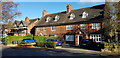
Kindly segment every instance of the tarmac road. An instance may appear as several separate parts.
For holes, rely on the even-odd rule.
[[[49,49],[35,48],[25,48],[11,47],[3,46],[2,51],[2,56],[74,56],[87,57],[92,57],[90,56],[97,57],[110,56],[112,55],[108,54],[102,53],[98,51],[85,50],[83,49],[69,48],[62,48],[58,47],[55,49]]]

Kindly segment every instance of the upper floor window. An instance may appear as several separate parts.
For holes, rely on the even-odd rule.
[[[85,29],[85,24],[80,24],[80,29]]]
[[[16,23],[15,25],[14,23],[14,27],[17,27]]]
[[[54,31],[56,31],[56,26],[52,26],[51,30]]]
[[[90,36],[90,40],[91,38],[94,42],[98,42],[102,41],[102,35],[100,34],[91,34]]]
[[[92,29],[99,29],[100,27],[100,23],[92,23]]]
[[[83,12],[82,17],[82,18],[86,18],[88,15],[88,13],[87,12]]]
[[[55,21],[57,21],[61,18],[57,15],[56,14],[54,22]]]
[[[23,27],[23,26],[22,22],[19,26],[19,27]]]
[[[73,25],[66,25],[66,30],[72,30],[73,29]]]
[[[70,14],[70,20],[74,19],[75,18],[75,14],[71,13],[73,14]]]
[[[40,27],[39,27],[35,29],[37,30],[35,31],[40,31]]]
[[[46,27],[43,27],[43,30],[46,31]]]
[[[46,22],[49,22],[51,18],[52,17],[47,17],[46,20]]]

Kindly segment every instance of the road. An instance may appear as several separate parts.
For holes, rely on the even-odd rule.
[[[99,57],[108,56],[112,56],[104,53],[102,53],[98,51],[94,51],[81,49],[71,48],[61,48],[57,47],[56,49],[50,49],[36,48],[25,48],[11,47],[3,46],[2,52],[2,56],[76,56],[87,57],[92,56]]]

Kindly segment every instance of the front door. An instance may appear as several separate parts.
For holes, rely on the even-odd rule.
[[[82,36],[78,36],[78,44],[79,46],[83,37]]]

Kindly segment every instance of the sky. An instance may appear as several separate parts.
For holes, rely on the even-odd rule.
[[[71,4],[73,9],[74,11],[74,9],[78,9],[87,7],[91,7],[92,6],[104,4],[104,2],[14,2],[19,4],[17,10],[22,13],[22,15],[14,19],[17,20],[24,20],[27,15],[30,19],[39,18],[41,18],[42,14],[42,11],[45,10],[49,13],[48,14],[56,13],[59,12],[66,11],[66,8],[67,4]]]

